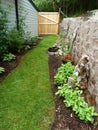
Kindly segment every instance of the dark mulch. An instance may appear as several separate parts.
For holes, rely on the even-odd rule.
[[[55,103],[55,120],[52,126],[51,130],[98,130],[98,126],[93,125],[88,122],[84,123],[86,122],[80,120],[77,116],[78,115],[75,115],[71,108],[67,108],[63,102],[63,99],[60,97],[55,95],[55,94],[57,91],[57,86],[54,85],[54,75],[56,74],[57,70],[57,69],[61,64],[61,62],[57,57],[53,56],[49,56],[49,64],[50,78],[52,89],[53,94]]]
[[[61,97],[55,95],[55,94],[57,91],[57,86],[54,85],[54,75],[56,74],[57,70],[57,69],[61,64],[61,62],[57,57],[53,56],[49,56],[49,66],[50,78],[52,89],[53,94],[55,103],[55,119],[53,124],[51,130],[98,130],[98,126],[95,126],[89,123],[86,123],[80,120],[79,119],[73,112],[72,110],[68,108],[64,105],[63,100]],[[20,53],[17,53],[16,56],[16,60],[14,60],[10,62],[4,62],[0,61],[0,66],[4,67],[5,69],[5,73],[1,74],[0,77],[0,81],[3,81],[8,74],[15,68],[18,67],[16,66],[20,63],[22,56],[28,51],[24,51]],[[70,116],[73,115],[72,117]]]
[[[4,67],[5,68],[5,72],[1,74],[0,75],[0,82],[4,80],[9,73],[15,68],[16,68],[19,63],[21,59],[21,55],[17,55],[15,60],[13,60],[9,62],[4,62],[0,61],[0,67]]]
[[[0,67],[4,67],[5,68],[5,72],[1,74],[0,75],[0,82],[2,82],[11,71],[15,68],[16,68],[19,63],[20,63],[21,59],[29,50],[22,49],[20,52],[15,53],[16,58],[14,59],[16,60],[2,62],[2,60],[0,60]],[[36,46],[31,46],[31,50],[32,49]]]

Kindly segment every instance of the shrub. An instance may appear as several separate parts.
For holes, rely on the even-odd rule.
[[[3,10],[1,6],[0,7],[0,58],[2,58],[3,54],[8,52],[8,39],[7,28],[8,30],[7,24],[8,20],[7,19],[7,12]]]
[[[35,37],[27,36],[25,37],[25,41],[24,45],[30,45],[30,46],[38,44],[37,43],[37,39],[39,38]],[[27,35],[28,35],[28,34],[27,33]]]
[[[38,40],[38,37],[32,37],[31,40],[32,45],[36,45]]]
[[[17,52],[18,51],[23,47],[24,39],[20,34],[18,30],[14,28],[9,32],[9,44],[8,49],[9,47],[9,52]]]

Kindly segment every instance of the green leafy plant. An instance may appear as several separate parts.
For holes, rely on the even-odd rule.
[[[8,22],[7,18],[8,14],[7,11],[3,10],[1,6],[0,7],[0,58],[2,58],[3,54],[8,52],[8,46],[7,41],[8,43],[8,39],[7,28],[8,30],[7,22]]]
[[[80,85],[78,81],[78,74],[73,72],[74,71],[74,67],[69,61],[68,63],[61,66],[58,70],[58,72],[55,77],[55,82],[57,85],[61,85],[58,88],[58,92],[57,90],[56,95],[62,96],[64,98],[64,102],[66,105],[66,107],[71,107],[72,109],[78,116],[81,120],[88,121],[92,123],[94,122],[94,116],[98,116],[98,113],[94,112],[94,108],[93,106],[89,106],[85,101],[83,97],[80,95],[84,92],[83,91],[79,89]],[[70,85],[67,84],[68,77],[69,77],[72,76],[74,80],[75,86],[75,88],[74,88]]]
[[[21,50],[23,48],[28,49],[31,47],[29,46],[33,44],[33,41],[30,35],[30,32],[26,32],[25,29],[27,26],[25,24],[25,16],[27,15],[28,14],[23,12],[26,12],[21,8],[20,10],[19,8],[20,14],[24,14],[26,15],[24,16],[22,15],[20,15],[19,24],[19,30],[17,30],[15,26],[13,29],[9,30],[8,29],[8,18],[9,10],[7,11],[2,8],[0,4],[0,58],[2,59],[4,55],[7,55],[5,54],[12,52],[10,53],[14,53]],[[26,45],[24,44],[25,42],[26,44]],[[22,13],[20,12],[23,11]]]
[[[23,7],[19,6],[20,17],[19,20],[19,32],[20,36],[24,38],[24,41],[23,46],[25,49],[29,49],[31,45],[32,46],[34,42],[35,45],[36,41],[35,43],[36,40],[36,37],[32,37],[31,34],[31,32],[27,31],[26,32],[26,28],[28,28],[27,24],[25,23],[26,17],[28,14],[27,12]],[[24,14],[24,15],[23,16],[23,14]]]
[[[32,45],[36,45],[38,40],[38,37],[32,37],[31,40]]]
[[[10,61],[15,59],[16,57],[14,54],[10,53],[8,54],[4,54],[3,61]]]
[[[20,17],[19,18],[19,32],[22,37],[24,37],[24,39],[28,39],[26,38],[30,37],[30,32],[26,32],[25,30],[27,27],[27,25],[25,23],[26,17],[28,14],[26,10],[21,6],[19,6]]]
[[[1,75],[4,71],[5,73],[5,69],[2,67],[0,67],[0,73]]]
[[[25,50],[29,50],[31,48],[30,45],[25,45]]]
[[[61,96],[64,97],[64,103],[65,103],[67,107],[72,107],[73,111],[75,111],[75,112],[81,120],[88,121],[92,123],[94,122],[94,116],[98,116],[98,113],[94,112],[94,107],[92,106],[88,106],[88,105],[85,101],[83,97],[81,97],[82,91],[83,90],[79,90],[77,87],[74,91],[72,87],[73,86],[67,86],[69,85],[65,84],[62,86],[58,87],[58,92],[56,94]]]
[[[25,46],[28,45],[30,46],[38,44],[37,43],[37,39],[39,38],[35,37],[31,37],[29,36],[31,35],[25,37],[25,43],[24,44]]]
[[[62,64],[60,68],[59,68],[57,73],[54,78],[55,78],[55,84],[60,85],[62,85],[67,82],[68,77],[72,75],[74,68],[74,67],[71,62],[67,62],[67,64]]]
[[[23,47],[24,39],[20,34],[20,32],[15,28],[13,28],[9,33],[9,52],[14,52],[18,51]]]

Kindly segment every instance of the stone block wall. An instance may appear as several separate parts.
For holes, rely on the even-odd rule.
[[[87,55],[89,58],[89,73],[87,89],[88,92],[86,96],[87,96],[87,100],[89,104],[95,106],[95,109],[98,113],[98,11],[91,11],[93,12],[89,12],[87,16],[80,17],[74,18],[67,18],[63,19],[62,23],[61,24],[64,28],[65,32],[66,30],[69,37],[70,36],[72,39],[72,41],[74,37],[73,45],[72,54],[73,55],[75,60],[75,64],[77,64],[83,55]],[[74,36],[75,34],[75,38]]]

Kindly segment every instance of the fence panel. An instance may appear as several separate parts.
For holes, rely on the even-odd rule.
[[[38,29],[39,35],[48,34],[58,34],[59,30],[59,17],[60,17],[58,12],[40,12],[38,18],[38,26],[39,24]]]

